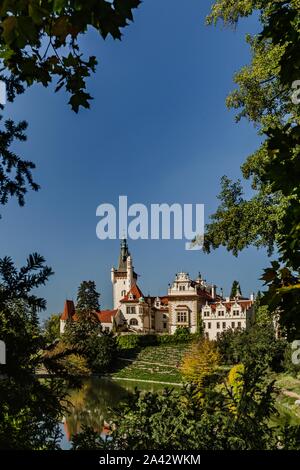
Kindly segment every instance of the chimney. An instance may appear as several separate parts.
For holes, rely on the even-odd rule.
[[[214,300],[216,296],[216,286],[214,285],[212,285],[211,291],[211,295]]]

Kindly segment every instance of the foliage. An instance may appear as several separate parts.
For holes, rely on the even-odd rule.
[[[276,450],[280,442],[280,448],[300,448],[296,438],[299,434],[299,428],[286,428],[282,429],[269,427],[269,419],[274,410],[274,388],[273,383],[266,379],[266,368],[253,362],[245,366],[243,377],[243,385],[238,402],[234,400],[230,388],[223,387],[208,391],[200,402],[192,385],[188,385],[179,391],[167,389],[162,393],[141,393],[137,391],[125,401],[117,406],[113,418],[111,440],[100,440],[98,434],[87,428],[73,439],[73,449],[79,450],[86,449],[133,450],[185,450]],[[236,408],[232,413],[229,406],[234,404]]]
[[[58,339],[60,335],[60,315],[58,314],[52,314],[51,317],[46,320],[45,319],[43,330],[44,328],[44,334],[46,342],[51,343]]]
[[[80,107],[89,108],[92,98],[86,88],[86,81],[96,69],[97,61],[94,55],[85,58],[79,43],[82,36],[92,29],[97,30],[103,39],[110,35],[115,39],[121,39],[121,31],[133,18],[132,11],[139,6],[141,0],[81,0],[31,0],[3,1],[0,5],[0,55],[1,61],[0,80],[6,84],[8,102],[12,101],[27,88],[37,83],[47,87],[54,82],[56,92],[64,88],[70,97],[69,103],[73,111],[78,112]],[[23,159],[10,149],[15,141],[25,141],[27,124],[24,120],[17,123],[8,118],[0,132],[0,205],[6,204],[9,197],[16,197],[20,205],[24,205],[27,189],[38,191],[39,185],[33,180],[32,171],[35,167],[35,163]],[[4,105],[0,105],[1,111]]]
[[[241,296],[242,295],[241,291],[240,284],[237,280],[234,280],[232,286],[230,296],[231,299],[233,299],[239,295]]]
[[[194,384],[199,397],[203,395],[204,390],[212,379],[220,362],[220,356],[215,343],[207,339],[203,339],[199,342],[194,344],[189,352],[187,352],[183,359],[180,369],[183,375],[188,382]]]
[[[1,398],[0,407],[0,449],[54,449],[58,447],[60,432],[58,424],[63,411],[64,387],[60,380],[53,378],[41,380],[34,375],[37,369],[43,367],[50,373],[55,369],[55,356],[45,364],[43,354],[44,338],[40,330],[37,314],[38,310],[45,307],[45,301],[31,293],[32,289],[38,288],[44,284],[52,273],[51,269],[44,265],[44,259],[36,254],[30,256],[26,265],[19,270],[15,267],[11,259],[7,258],[0,260],[0,338],[5,342],[7,350],[6,364],[0,366],[1,370],[0,391]]]
[[[16,197],[17,200],[20,206],[23,206],[25,201],[25,195],[27,191],[27,186],[34,191],[38,191],[39,185],[33,181],[32,171],[35,167],[34,163],[26,160],[22,160],[18,155],[11,150],[11,146],[19,141],[21,142],[26,140],[25,131],[27,127],[25,120],[15,124],[10,118],[4,122],[4,128],[0,130],[0,205],[5,205],[10,197]],[[0,109],[4,109],[2,105],[0,105]],[[0,121],[2,120],[2,116],[0,114]]]
[[[284,352],[284,363],[283,361],[284,367],[284,371],[288,373],[294,377],[297,377],[300,372],[300,364],[293,363],[292,359],[295,352],[295,349],[292,348],[292,343],[288,343]]]
[[[120,350],[125,349],[136,349],[143,348],[148,346],[165,345],[169,344],[171,345],[191,342],[202,337],[198,334],[191,334],[188,329],[180,327],[175,332],[173,335],[169,334],[131,334],[119,335],[117,338],[117,343]]]
[[[177,327],[174,334],[174,338],[179,341],[188,341],[190,338],[190,331],[188,327]]]
[[[67,321],[63,337],[63,341],[67,347],[73,348],[76,353],[84,357],[90,370],[95,373],[104,373],[111,367],[116,351],[116,344],[115,339],[111,333],[103,332],[101,324],[91,316],[87,317],[79,317],[77,321]]]
[[[91,313],[99,311],[100,306],[99,305],[99,299],[100,295],[96,289],[96,285],[94,281],[83,281],[80,285],[78,289],[77,296],[76,310],[78,314],[90,315]]]
[[[229,405],[229,408],[231,412],[236,413],[237,411],[237,405],[240,401],[242,396],[243,388],[244,384],[243,375],[245,372],[245,368],[243,364],[238,364],[234,366],[233,366],[230,371],[228,375],[228,386],[232,395],[232,398],[234,402]]]
[[[258,362],[263,361],[269,365],[274,371],[278,371],[282,370],[283,364],[284,353],[286,346],[286,341],[283,339],[276,339],[274,328],[272,324],[265,324],[263,329],[259,323],[250,327],[246,330],[233,330],[229,329],[221,333],[217,340],[217,346],[223,361],[228,364],[244,363],[250,360],[254,360]]]
[[[56,368],[55,372],[56,376],[60,376],[62,377],[66,370],[70,379],[70,377],[75,378],[75,382],[77,386],[77,381],[76,379],[80,376],[85,376],[90,374],[90,370],[88,366],[86,358],[81,355],[77,352],[76,348],[67,346],[63,341],[59,341],[59,342],[51,345],[44,353],[44,363],[46,363],[54,358],[56,362]]]
[[[92,0],[79,1],[65,0],[43,0],[38,2],[34,0],[26,1],[2,2],[0,10],[0,18],[2,26],[0,36],[1,57],[9,79],[13,79],[13,86],[30,86],[37,82],[47,87],[56,77],[57,81],[56,91],[64,87],[71,96],[69,103],[77,113],[80,106],[89,107],[90,96],[86,91],[86,80],[95,69],[97,62],[95,56],[84,58],[79,45],[79,37],[91,29],[95,29],[105,39],[109,34],[115,39],[121,39],[121,29],[125,27],[129,21],[133,21],[132,10],[139,6],[140,0],[100,0],[96,2]]]
[[[135,334],[131,334],[127,335],[121,335],[117,337],[117,345],[119,349],[135,349],[139,347],[140,345],[140,336]]]
[[[208,18],[208,23],[216,23],[220,20],[227,24],[236,24],[241,18],[249,16],[258,11],[261,24],[261,32],[253,37],[246,37],[252,52],[252,61],[234,76],[238,87],[227,99],[228,107],[238,110],[237,119],[245,118],[254,123],[260,135],[264,136],[263,142],[258,150],[248,158],[242,167],[243,177],[251,181],[254,196],[248,200],[244,199],[241,182],[234,183],[224,176],[222,182],[221,203],[207,229],[205,247],[208,252],[220,246],[224,246],[235,254],[250,245],[267,247],[270,255],[276,246],[279,253],[279,260],[272,263],[271,267],[265,270],[262,278],[269,289],[264,299],[271,312],[276,311],[280,314],[279,319],[281,327],[287,334],[289,339],[297,338],[300,331],[299,311],[300,261],[300,218],[299,154],[300,116],[298,102],[293,99],[293,82],[299,79],[299,60],[300,30],[299,26],[300,10],[298,0],[287,0],[275,2],[271,0],[217,0],[213,5],[211,14]]]

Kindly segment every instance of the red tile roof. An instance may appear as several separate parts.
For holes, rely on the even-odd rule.
[[[113,321],[113,319],[116,315],[118,311],[117,309],[113,310],[105,310],[98,312],[97,311],[97,316],[101,323],[112,323]]]
[[[121,301],[122,302],[130,302],[139,300],[142,297],[144,297],[143,293],[141,291],[137,285],[138,284],[134,284],[130,290]],[[130,299],[129,297],[131,293],[133,297],[133,299]]]
[[[62,320],[68,320],[73,319],[71,320],[77,321],[78,320],[78,316],[76,313],[74,303],[72,300],[65,300],[64,310],[60,318]],[[113,317],[117,314],[118,310],[105,310],[101,311],[95,312],[96,318],[102,323],[112,323],[113,319]]]
[[[244,300],[236,301],[234,300],[229,302],[223,301],[219,301],[208,303],[208,306],[211,307],[212,311],[215,311],[217,307],[225,307],[226,311],[230,311],[231,309],[235,304],[236,303],[241,306],[243,310],[247,310],[253,305],[253,301],[249,300]]]
[[[61,316],[61,320],[67,320],[72,318],[75,313],[75,309],[74,302],[71,300],[67,300],[65,301],[64,310]]]

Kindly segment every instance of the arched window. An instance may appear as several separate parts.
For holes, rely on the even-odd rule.
[[[123,297],[127,296],[126,295],[126,290],[122,290],[121,295]]]
[[[138,324],[138,323],[137,319],[133,318],[131,319],[129,324],[132,326],[137,326]]]

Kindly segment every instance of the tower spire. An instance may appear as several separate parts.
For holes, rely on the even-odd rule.
[[[118,270],[121,271],[126,271],[127,269],[127,259],[130,254],[129,252],[126,238],[124,237],[121,241],[120,248],[119,263]]]

